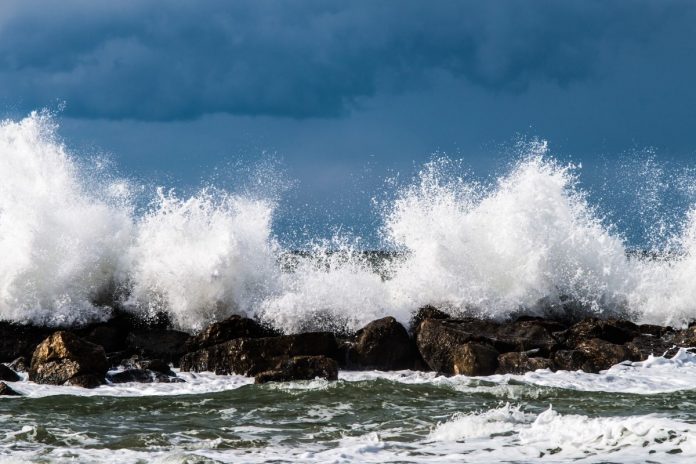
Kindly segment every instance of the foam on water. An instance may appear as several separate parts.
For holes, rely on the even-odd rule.
[[[539,313],[560,308],[561,300],[574,300],[573,310],[605,315],[627,315],[638,321],[682,325],[696,317],[696,212],[688,212],[680,219],[655,221],[663,248],[652,251],[671,254],[667,260],[628,258],[625,238],[597,211],[578,184],[579,167],[558,163],[549,154],[545,141],[519,145],[519,158],[510,171],[493,182],[479,183],[462,172],[457,163],[444,157],[426,164],[412,182],[395,188],[391,200],[381,203],[384,243],[401,254],[383,262],[378,273],[369,256],[359,253],[354,242],[340,236],[329,242],[298,244],[311,252],[293,256],[293,266],[286,266],[290,252],[279,245],[273,232],[276,193],[250,195],[208,187],[187,198],[161,187],[143,214],[136,214],[133,183],[84,169],[57,138],[55,121],[46,113],[35,113],[20,121],[4,121],[0,125],[0,319],[58,325],[108,317],[104,296],[114,291],[126,308],[148,317],[164,310],[178,327],[191,332],[235,312],[258,317],[287,332],[323,327],[357,328],[375,318],[391,314],[406,323],[417,307],[433,303],[453,313],[465,312],[499,318],[520,312]],[[649,211],[659,211],[654,198],[660,190],[651,189]],[[695,184],[682,173],[679,178],[680,185]]]

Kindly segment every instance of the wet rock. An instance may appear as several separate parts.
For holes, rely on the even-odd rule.
[[[454,357],[454,352],[457,347],[470,342],[487,343],[491,340],[481,334],[494,333],[498,326],[493,322],[475,319],[454,320],[424,319],[416,331],[416,343],[419,352],[428,367],[434,371],[447,374],[453,373]]]
[[[423,321],[427,319],[449,319],[450,317],[448,314],[438,309],[433,306],[427,305],[419,309],[411,319],[410,324],[410,328],[411,332],[415,334],[418,328]]]
[[[614,319],[603,320],[596,318],[588,318],[570,327],[565,335],[565,341],[568,346],[573,347],[581,342],[596,338],[614,344],[620,345],[628,342],[641,333],[638,326],[630,321]]]
[[[186,351],[185,345],[189,338],[188,334],[179,331],[163,329],[154,329],[150,330],[139,330],[130,332],[127,337],[126,341],[126,345],[129,351],[138,355],[144,358],[159,358],[177,365],[181,357]]]
[[[674,342],[674,333],[667,333],[662,336],[658,336],[647,334],[642,334],[637,336],[630,342],[625,345],[629,349],[634,352],[639,353],[639,360],[646,360],[650,355],[671,357],[677,352],[678,348]]]
[[[586,372],[590,372],[592,368],[590,364],[586,364],[587,360],[585,356],[582,352],[575,350],[559,350],[553,354],[552,360],[553,364],[557,370],[573,371],[582,370]]]
[[[324,356],[297,356],[287,359],[281,360],[274,369],[262,372],[255,376],[255,383],[264,383],[274,381],[278,382],[300,380],[311,380],[318,378],[329,380],[337,380],[338,376],[338,365],[335,360]]]
[[[26,359],[24,356],[20,356],[11,362],[8,366],[10,368],[16,372],[26,372],[27,370],[27,364]]]
[[[519,320],[511,323],[501,324],[499,328],[493,333],[489,335],[491,343],[501,352],[521,352],[531,350],[539,350],[540,354],[546,356],[556,349],[559,344],[552,334],[553,331],[562,330],[563,326],[553,321],[545,321],[537,319]]]
[[[624,361],[637,361],[641,359],[641,353],[629,346],[613,344],[598,338],[589,339],[577,343],[574,350],[561,350],[555,353],[553,360],[556,367],[563,370],[581,370],[591,373],[598,373]]]
[[[301,334],[259,338],[242,338],[216,345],[184,355],[181,360],[181,370],[198,372],[203,371],[211,371],[217,374],[231,374],[254,375],[267,370],[272,370],[280,359],[304,355],[309,356],[324,356],[334,359],[338,359],[338,346],[334,334],[327,332],[310,332]]]
[[[674,342],[677,346],[681,347],[688,348],[696,347],[696,326],[691,326],[689,328],[677,331],[674,335]]]
[[[175,373],[171,370],[170,365],[163,360],[159,359],[153,359],[151,360],[141,360],[136,363],[138,368],[152,371],[164,374],[168,376],[175,376]]]
[[[489,375],[494,374],[498,366],[498,358],[499,354],[497,350],[489,345],[478,343],[465,343],[454,350],[452,370],[442,372],[446,374],[454,374],[472,376],[478,376]]]
[[[126,349],[125,339],[127,334],[117,328],[106,325],[102,325],[94,328],[83,337],[85,340],[103,347],[106,353],[122,351]]]
[[[355,340],[348,348],[348,366],[352,368],[375,369],[388,371],[411,368],[414,364],[415,345],[404,326],[391,317],[386,317],[370,323],[357,332]]]
[[[511,352],[502,354],[498,358],[498,367],[496,371],[497,374],[522,374],[540,369],[549,369],[553,370],[554,366],[552,361],[550,359],[541,357],[530,357],[527,353],[521,352]]]
[[[237,315],[233,315],[225,320],[212,324],[196,336],[190,338],[186,344],[186,351],[190,352],[239,338],[258,338],[274,336],[278,334],[255,321],[251,319]]]
[[[21,379],[19,375],[15,371],[8,367],[3,364],[0,364],[0,380],[5,381],[15,382]]]
[[[170,376],[163,373],[145,369],[127,369],[123,371],[115,373],[111,373],[106,377],[110,382],[115,384],[132,382],[143,383],[175,383],[184,382],[184,380],[175,376]]]
[[[0,396],[21,396],[21,394],[14,390],[10,387],[4,382],[0,382]]]
[[[83,388],[95,388],[104,384],[105,384],[105,380],[103,376],[100,376],[92,374],[86,374],[82,375],[78,375],[71,378],[66,381],[65,385],[82,387]]]
[[[458,346],[471,342],[486,344],[491,346],[501,353],[526,351],[535,349],[540,351],[540,355],[547,355],[559,348],[559,342],[550,331],[559,326],[536,320],[519,320],[511,323],[501,324],[491,321],[470,318],[445,320],[433,319],[427,319],[422,322],[417,330],[416,341],[418,349],[424,361],[432,370],[445,373],[449,372],[455,350]]]
[[[108,365],[104,351],[102,347],[81,339],[72,333],[65,331],[58,331],[51,335],[38,345],[33,354],[29,374],[29,380],[45,384],[62,385],[74,377],[86,375],[93,375],[99,379],[103,379],[108,369]]]
[[[170,364],[161,359],[143,359],[136,355],[129,358],[123,359],[120,363],[120,365],[127,369],[132,369],[149,370],[161,373],[170,376],[175,376],[175,373],[171,369]]]
[[[53,330],[34,326],[17,324],[4,321],[0,321],[0,362],[9,362],[21,356],[30,359],[34,350],[38,344],[50,334]]]

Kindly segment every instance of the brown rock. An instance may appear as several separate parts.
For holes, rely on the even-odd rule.
[[[556,352],[553,359],[554,363],[558,369],[567,370],[582,370],[586,372],[595,373],[609,368],[624,361],[637,361],[641,359],[641,353],[629,346],[613,344],[598,338],[582,341],[577,344],[574,350],[563,350]]]
[[[10,387],[4,382],[0,382],[0,396],[21,396],[21,394],[17,392]]]
[[[489,343],[491,339],[483,334],[495,333],[499,325],[489,321],[473,319],[452,320],[424,319],[416,331],[416,343],[420,354],[428,367],[434,371],[447,374],[453,374],[454,352],[459,346],[470,342]]]
[[[324,356],[296,356],[279,362],[274,369],[262,372],[255,376],[255,383],[264,383],[274,381],[280,382],[284,381],[305,380],[311,380],[316,378],[320,378],[328,380],[337,380],[338,372],[338,365],[335,360]]]
[[[498,358],[498,367],[496,373],[501,374],[520,374],[541,369],[553,369],[553,363],[550,359],[541,357],[529,357],[526,353],[518,352],[511,352],[502,354]]]
[[[240,338],[216,345],[191,353],[187,353],[181,360],[181,371],[211,371],[217,374],[228,374],[233,373],[245,375],[254,375],[264,371],[273,369],[280,359],[303,355],[310,356],[325,356],[336,360],[338,356],[338,348],[335,336],[328,332],[310,332],[301,334],[259,338]]]
[[[542,355],[547,355],[556,350],[559,344],[550,331],[555,325],[536,320],[519,320],[511,323],[501,324],[491,321],[470,318],[445,320],[427,319],[422,322],[416,332],[416,341],[418,349],[425,363],[433,370],[440,372],[447,373],[450,369],[455,351],[459,345],[471,342],[486,344],[492,346],[500,353],[536,350]]]
[[[357,332],[355,342],[348,347],[348,366],[354,368],[387,370],[399,370],[413,367],[415,360],[415,344],[409,336],[404,326],[391,317],[386,317],[370,323]]]
[[[420,308],[411,319],[410,324],[410,330],[415,333],[423,320],[430,319],[449,319],[450,317],[448,314],[430,305]]]
[[[572,348],[579,343],[585,341],[595,338],[614,344],[620,345],[629,342],[640,333],[639,326],[631,322],[625,320],[611,319],[604,320],[596,318],[588,318],[572,326],[566,333],[566,344]]]
[[[57,331],[38,345],[33,354],[29,374],[29,380],[39,383],[61,385],[74,377],[86,375],[93,375],[99,379],[103,379],[108,369],[108,365],[104,351],[102,347],[80,339],[71,332]]]
[[[442,373],[448,374],[452,373],[460,375],[475,376],[491,375],[495,372],[498,366],[498,358],[499,354],[497,350],[489,345],[477,343],[466,343],[454,349],[453,363],[451,371]]]

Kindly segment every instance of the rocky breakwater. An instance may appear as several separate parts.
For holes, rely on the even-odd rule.
[[[575,322],[528,317],[505,322],[473,318],[454,318],[432,307],[425,307],[416,312],[408,329],[391,316],[374,321],[352,334],[338,334],[326,331],[294,334],[282,334],[252,319],[237,315],[213,324],[197,334],[191,335],[171,329],[166,320],[146,324],[120,312],[108,322],[85,327],[54,331],[41,327],[1,325],[0,360],[0,394],[11,394],[22,379],[16,372],[28,371],[28,380],[40,383],[89,387],[127,382],[160,383],[184,382],[172,369],[179,367],[184,372],[210,371],[220,375],[231,374],[253,376],[257,382],[321,379],[337,380],[339,369],[358,370],[425,370],[447,375],[482,376],[496,374],[518,374],[539,369],[598,372],[624,361],[641,361],[651,355],[671,356],[681,347],[696,347],[696,326],[679,330],[668,327],[635,324],[627,320],[590,318]]]
[[[679,347],[696,347],[696,326],[683,330],[651,325],[638,325],[626,320],[589,318],[573,324],[561,321],[527,317],[504,323],[494,321],[470,318],[451,318],[431,307],[420,313],[415,319],[414,333],[418,350],[427,366],[433,370],[446,375],[459,374],[469,375],[518,374],[539,369],[582,371],[596,373],[624,361],[643,361],[650,355],[670,357]]]

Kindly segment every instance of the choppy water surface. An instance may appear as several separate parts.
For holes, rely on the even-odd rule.
[[[91,391],[70,387],[52,387],[23,383],[13,384],[28,397],[0,399],[0,461],[5,462],[168,462],[526,462],[537,460],[544,462],[692,462],[696,457],[696,389],[696,356],[681,351],[673,360],[657,358],[641,363],[625,363],[600,374],[540,371],[522,376],[499,376],[487,378],[445,377],[407,371],[393,373],[343,372],[338,382],[312,381],[258,386],[245,377],[183,374],[187,384],[104,386]]]

